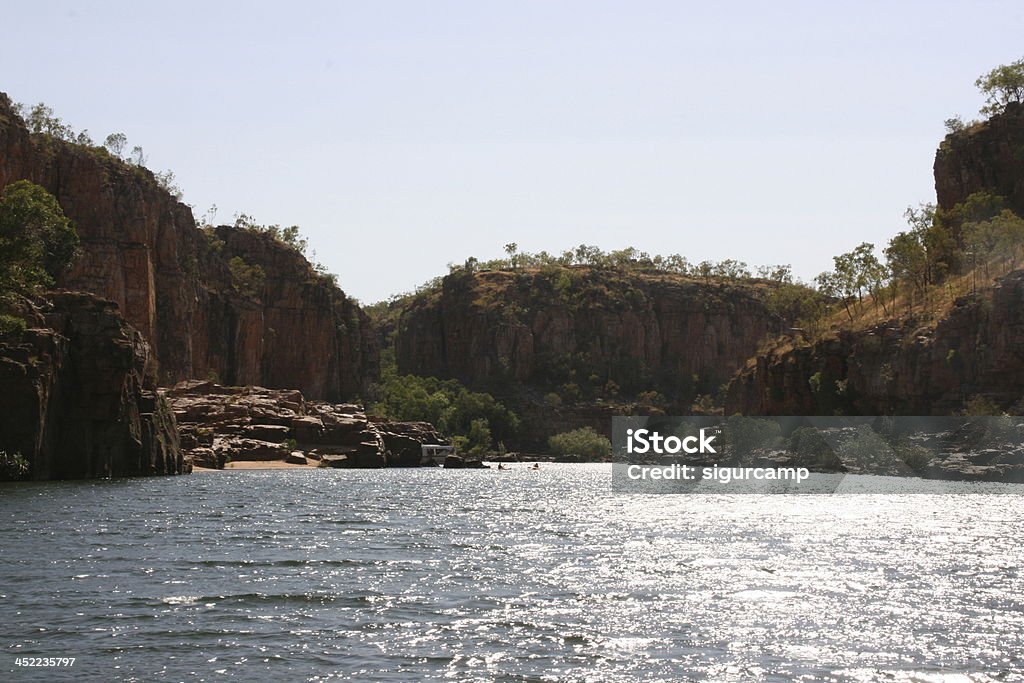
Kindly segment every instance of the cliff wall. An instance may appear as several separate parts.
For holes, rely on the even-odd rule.
[[[21,178],[37,183],[56,196],[66,215],[74,221],[82,242],[82,253],[60,286],[94,293],[117,303],[126,319],[150,342],[159,364],[159,382],[168,385],[187,378],[216,376],[227,382],[302,389],[309,397],[336,400],[357,394],[377,373],[377,345],[358,306],[325,278],[317,278],[305,258],[268,236],[241,231],[235,237],[222,227],[213,239],[197,228],[190,209],[160,187],[149,170],[122,162],[98,148],[70,144],[30,133],[12,110],[9,98],[0,92],[0,188]],[[228,263],[236,256],[266,272],[265,286],[254,292],[239,293]]]
[[[1024,105],[1012,102],[1002,114],[995,115],[986,121],[974,124],[962,131],[948,135],[937,150],[934,165],[934,174],[937,202],[940,207],[948,210],[975,192],[986,191],[1006,198],[1008,207],[1018,214],[1024,216],[1024,117]]]
[[[555,267],[517,271],[494,271],[454,274],[445,278],[440,290],[419,295],[402,315],[394,338],[399,373],[455,378],[472,387],[502,391],[521,387],[600,393],[612,383],[612,393],[629,395],[654,389],[687,402],[697,393],[712,392],[755,352],[761,340],[780,331],[783,322],[767,310],[765,285],[708,283],[672,274],[601,270],[582,267]]]
[[[912,320],[895,321],[861,332],[844,331],[810,345],[791,346],[753,358],[730,383],[725,408],[726,414],[765,415],[897,414],[912,415],[946,415],[958,412],[970,398],[982,397],[1003,408],[1010,409],[1020,401],[1024,378],[1024,271],[1015,271],[997,281],[994,287],[960,299],[938,323],[920,327]]]
[[[174,416],[164,399],[155,392],[155,359],[143,336],[124,321],[115,304],[90,295],[58,291],[39,307],[25,305],[24,314],[31,328],[19,339],[0,342],[0,450],[22,454],[31,465],[30,477],[35,480],[173,474],[190,471],[191,466],[182,459]]]

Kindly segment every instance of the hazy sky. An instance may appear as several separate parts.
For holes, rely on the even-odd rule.
[[[18,102],[46,101],[63,119],[101,139],[116,130],[144,148],[153,170],[172,169],[198,215],[215,202],[221,223],[244,211],[263,223],[298,224],[345,291],[368,303],[408,290],[470,256],[492,258],[511,240],[530,251],[558,251],[583,243],[683,254],[691,260],[734,258],[753,264],[788,262],[806,279],[831,265],[831,256],[867,240],[880,246],[901,227],[904,207],[935,198],[930,166],[948,116],[972,117],[983,102],[972,83],[983,71],[1024,56],[1024,5],[1018,2],[542,2],[373,2],[222,3],[52,2],[4,4],[0,88]]]

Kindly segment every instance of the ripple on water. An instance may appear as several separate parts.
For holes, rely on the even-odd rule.
[[[0,490],[0,638],[10,658],[0,668],[25,679],[12,665],[14,656],[77,656],[72,676],[104,680],[261,679],[354,680],[578,680],[611,681],[705,679],[957,680],[955,676],[981,671],[999,680],[1022,680],[1024,642],[1024,557],[1018,529],[1023,508],[1020,496],[632,496],[611,494],[607,466],[570,465],[504,473],[434,470],[238,472],[204,476],[98,482],[5,485]]]

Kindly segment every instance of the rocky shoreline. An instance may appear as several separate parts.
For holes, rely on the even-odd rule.
[[[272,462],[340,468],[416,467],[425,465],[422,445],[449,445],[448,440],[426,422],[399,422],[369,417],[360,405],[307,400],[298,390],[282,390],[257,387],[225,387],[210,381],[185,381],[162,392],[171,406],[178,426],[183,452],[196,466],[222,470],[228,463],[244,461]]]

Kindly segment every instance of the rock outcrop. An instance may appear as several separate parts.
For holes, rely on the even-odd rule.
[[[35,480],[169,474],[191,471],[181,454],[174,417],[165,401],[156,392],[155,359],[143,335],[125,322],[114,303],[90,295],[58,291],[38,305],[23,304],[23,313],[30,327],[19,339],[0,342],[0,450],[22,454],[30,464],[29,477]]]
[[[276,460],[302,464],[347,468],[401,467],[422,465],[422,444],[448,444],[429,424],[395,422],[368,417],[359,405],[308,401],[296,390],[275,390],[258,387],[226,387],[207,381],[187,381],[165,392],[177,418],[184,452],[196,465],[222,469],[226,462],[236,460]]]
[[[957,300],[936,322],[921,323],[911,318],[898,319],[864,330],[841,330],[810,345],[781,339],[772,350],[751,360],[729,385],[725,411],[752,415],[893,414],[948,415],[963,409],[967,401],[978,396],[1001,408],[1020,411],[1024,381],[1024,271],[1016,271],[998,279],[994,285]],[[947,136],[936,153],[934,171],[937,200],[940,209],[949,210],[977,191],[1005,197],[1008,208],[1024,216],[1024,104],[1010,103],[1004,112]]]
[[[1003,114],[995,115],[986,121],[974,124],[962,131],[948,135],[937,150],[934,165],[935,188],[939,207],[948,210],[974,193],[984,191],[1006,198],[1008,207],[1019,215],[1024,215],[1024,130],[1024,103],[1010,103]]]
[[[978,396],[1007,409],[1021,400],[1024,383],[1024,271],[1015,271],[997,281],[994,287],[957,300],[947,315],[935,324],[920,326],[913,319],[893,322],[862,331],[843,331],[812,344],[782,345],[778,350],[753,358],[730,384],[725,408],[726,414],[763,415],[890,415],[950,415],[962,409],[966,401]]]
[[[489,271],[448,275],[439,290],[418,296],[402,315],[394,340],[399,373],[458,379],[469,387],[504,392],[521,385],[546,390],[568,384],[582,388],[612,383],[614,391],[627,395],[655,389],[688,401],[697,393],[712,393],[756,351],[761,340],[780,331],[783,322],[766,307],[767,285],[710,283],[672,274],[600,270],[581,267],[558,267],[516,271]]]
[[[65,288],[93,292],[118,304],[124,317],[149,341],[159,362],[161,384],[215,376],[228,383],[298,388],[314,399],[338,400],[358,394],[378,374],[377,343],[360,308],[325,277],[319,276],[299,253],[269,235],[228,228],[206,231],[197,228],[190,209],[162,188],[149,170],[122,162],[100,148],[65,143],[43,135],[31,135],[11,108],[10,100],[0,92],[0,188],[21,178],[37,183],[56,196],[65,214],[74,221],[82,242],[82,254],[60,284]],[[260,268],[264,277],[239,283],[239,269]]]

